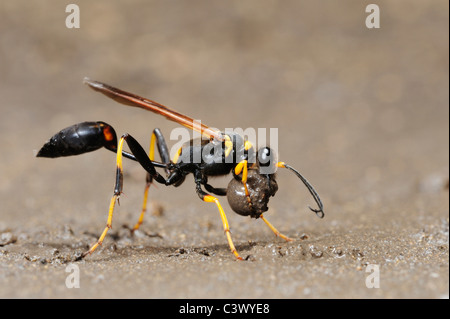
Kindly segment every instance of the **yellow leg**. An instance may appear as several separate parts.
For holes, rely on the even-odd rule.
[[[119,140],[117,152],[116,167],[117,165],[116,174],[116,182],[114,190],[114,194],[111,199],[109,209],[107,222],[104,230],[99,238],[96,243],[92,245],[90,249],[82,254],[82,258],[93,253],[97,248],[98,246],[102,245],[103,241],[107,234],[108,230],[112,228],[112,219],[116,201],[118,201],[122,190],[122,181],[123,173],[122,158],[122,154],[124,139],[123,137]]]
[[[246,183],[248,174],[247,164],[247,160],[244,160],[242,161],[236,165],[235,170],[235,174],[238,175],[242,172],[242,180],[245,184]]]
[[[224,135],[225,142],[225,155],[227,158],[233,149],[233,144],[229,136],[228,135]]]
[[[153,133],[151,137],[150,145],[149,156],[150,160],[153,161],[154,159],[155,149],[156,139],[156,135]]]
[[[141,213],[138,221],[134,226],[132,230],[130,231],[132,232],[136,231],[140,227],[143,222],[144,216],[147,210],[147,204],[149,188],[151,184],[152,183],[147,183],[145,188],[143,201]]]
[[[280,233],[262,214],[261,215],[259,216],[275,234],[278,237],[280,237],[287,241],[292,241],[294,240]]]
[[[181,155],[182,149],[182,147],[180,147],[177,152],[174,156],[172,160],[173,163],[177,163],[178,160],[180,155]]]
[[[235,170],[235,174],[238,175],[242,172],[242,182],[244,186],[246,197],[248,202],[251,207],[252,205],[252,204],[249,192],[247,186],[246,182],[247,182],[248,173],[247,160],[244,160],[242,161],[236,165]]]
[[[253,146],[251,142],[247,141],[245,141],[244,147],[246,151],[247,151],[252,148],[253,148]]]
[[[231,238],[231,236],[229,226],[226,215],[220,203],[216,197],[209,195],[205,195],[202,199],[206,202],[212,202],[216,203],[220,213],[224,229],[224,231],[226,235],[229,246],[232,252],[238,260],[243,260],[243,258],[239,256],[239,255],[235,247]]]
[[[88,255],[92,254],[97,248],[98,246],[102,245],[104,239],[108,231],[108,230],[112,228],[112,220],[115,203],[119,196],[115,195],[114,195],[111,200],[108,217],[107,223],[105,228],[103,232],[95,244],[92,245],[90,249],[82,254],[83,258]]]

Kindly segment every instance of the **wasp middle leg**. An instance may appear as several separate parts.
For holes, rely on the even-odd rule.
[[[231,251],[239,261],[244,259],[239,255],[231,238],[230,230],[227,218],[222,206],[217,198],[203,191],[201,187],[202,184],[207,185],[203,179],[200,171],[194,173],[196,186],[196,191],[201,200],[208,202],[214,202],[217,206],[219,210],[224,230]],[[207,188],[211,187],[213,189],[209,184]]]
[[[155,145],[157,146],[161,159],[164,164],[170,163],[170,157],[169,150],[166,143],[164,138],[161,132],[158,128],[155,128],[152,134],[150,144],[149,155],[149,159],[154,162],[155,152]],[[148,192],[153,180],[152,175],[147,172],[146,179],[146,183],[144,191],[141,213],[139,218],[137,222],[131,230],[132,235],[140,227],[143,222],[144,216],[147,210]],[[170,172],[166,167],[166,178]]]

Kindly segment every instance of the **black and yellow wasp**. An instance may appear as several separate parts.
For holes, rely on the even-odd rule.
[[[233,244],[226,215],[216,196],[227,196],[231,208],[237,213],[241,215],[263,220],[276,235],[287,241],[292,240],[279,232],[262,214],[268,210],[268,201],[278,190],[275,174],[276,168],[285,168],[293,172],[306,186],[318,205],[318,209],[309,208],[321,218],[324,216],[323,205],[317,193],[307,180],[294,168],[283,162],[278,162],[272,149],[264,146],[256,152],[252,143],[235,133],[224,133],[209,127],[154,101],[124,91],[103,83],[85,78],[83,82],[93,89],[125,105],[139,107],[161,115],[201,134],[202,138],[198,141],[192,140],[181,147],[172,160],[165,140],[160,130],[154,129],[151,138],[149,155],[131,135],[125,134],[118,140],[115,131],[111,125],[103,122],[85,122],[73,125],[55,134],[38,152],[37,157],[56,157],[77,155],[96,150],[103,147],[117,154],[116,180],[113,195],[111,199],[106,227],[97,241],[80,257],[82,258],[92,253],[103,241],[108,231],[112,226],[112,220],[114,209],[123,189],[123,174],[122,161],[124,157],[138,162],[147,172],[146,184],[142,211],[138,221],[133,230],[137,230],[142,223],[146,207],[148,192],[151,182],[167,185],[179,186],[189,174],[193,175],[197,193],[202,201],[215,203],[219,210],[225,233],[230,249],[237,259],[242,259]],[[208,183],[208,177],[227,175],[232,173],[233,177],[227,188],[216,188]],[[155,145],[160,155],[161,161],[155,161]],[[125,141],[131,151],[127,152],[123,148]],[[158,167],[164,170],[164,176],[157,171]],[[201,159],[195,162],[193,158]]]

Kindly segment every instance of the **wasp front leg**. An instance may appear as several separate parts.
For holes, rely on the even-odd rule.
[[[262,211],[264,209],[257,209],[253,204],[252,200],[247,183],[249,175],[248,166],[247,160],[244,160],[237,164],[234,171],[235,176],[238,176],[242,173],[241,181],[244,188],[246,198],[248,207],[242,211],[256,218],[259,218],[264,221],[267,226],[273,231],[276,236],[281,238],[288,242],[294,240],[281,233],[263,216]],[[276,190],[272,190],[271,183],[270,179],[274,179],[273,175],[267,175],[256,173],[252,170],[252,176],[257,178],[253,178],[252,188],[258,188],[260,193],[267,189],[266,194],[258,194],[259,202],[267,203],[270,196],[274,195]]]
[[[251,211],[253,207],[249,191],[247,186],[248,170],[248,160],[244,160],[239,163],[236,166],[234,170],[234,174],[237,176],[241,174],[242,172],[242,176],[241,180],[244,187],[246,199],[250,209]]]
[[[264,221],[267,226],[273,231],[276,236],[281,238],[285,240],[286,241],[292,241],[294,240],[290,238],[279,232],[265,217],[264,217],[262,213],[259,217],[260,219]]]

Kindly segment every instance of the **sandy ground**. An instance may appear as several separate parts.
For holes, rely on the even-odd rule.
[[[381,14],[381,29],[366,29],[365,3],[358,1],[138,1],[77,1],[81,14],[80,29],[66,29],[65,3],[54,1],[2,1],[0,5],[0,140],[2,148],[0,171],[0,298],[449,298],[449,189],[448,1],[377,1]],[[191,177],[179,188],[151,187],[150,209],[139,232],[132,238],[128,229],[138,220],[146,174],[137,163],[125,162],[124,194],[114,216],[113,227],[101,248],[83,261],[74,263],[73,258],[95,241],[103,229],[114,182],[115,155],[105,150],[63,159],[35,159],[36,151],[58,130],[78,122],[102,120],[114,126],[118,134],[129,132],[147,147],[153,127],[160,127],[169,141],[170,131],[178,126],[146,111],[121,106],[81,84],[86,75],[161,102],[217,128],[278,128],[280,159],[299,169],[317,189],[325,205],[325,219],[318,219],[306,206],[315,204],[301,182],[286,170],[278,173],[279,190],[266,217],[282,232],[296,240],[287,243],[275,236],[263,222],[234,214],[223,199],[237,249],[248,261],[237,262],[229,250],[216,206],[199,201]],[[66,288],[67,277],[75,274],[70,265],[78,267],[80,288]],[[222,187],[230,180],[222,177],[213,183]],[[378,273],[379,288],[367,288],[374,283]]]

